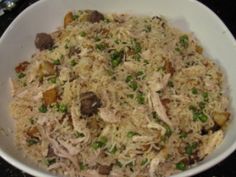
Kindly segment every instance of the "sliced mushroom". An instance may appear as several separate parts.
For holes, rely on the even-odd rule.
[[[102,107],[101,106],[101,102],[99,98],[98,98],[94,92],[84,92],[86,93],[82,93],[80,96],[81,105],[80,110],[82,115],[88,116],[92,116],[92,115],[97,113],[98,112],[98,108]]]
[[[221,126],[220,127],[224,126],[227,121],[228,119],[229,121],[230,113],[228,112],[215,112],[213,116],[213,118],[217,125]]]
[[[65,15],[64,20],[64,27],[65,27],[70,24],[73,20],[73,13],[72,12],[69,12]]]
[[[46,33],[38,33],[36,36],[35,40],[35,44],[36,48],[37,48],[41,51],[42,50],[53,48],[51,47],[54,45],[54,41],[52,37],[50,37],[52,36]]]
[[[15,69],[16,73],[24,72],[30,63],[26,61],[23,62],[18,65],[17,65]]]
[[[98,169],[98,173],[104,175],[109,175],[111,170],[112,170],[112,165],[107,166],[109,165],[100,165],[99,163]]]
[[[57,95],[58,97],[57,93],[57,89],[55,88],[53,88],[44,92],[43,93],[43,100],[46,105],[49,105],[56,102],[57,100]]]
[[[95,10],[96,11],[91,11],[88,17],[88,21],[92,23],[101,22],[99,21],[104,20],[104,15],[101,13]]]

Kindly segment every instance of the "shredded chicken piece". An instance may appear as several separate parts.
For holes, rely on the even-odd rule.
[[[224,136],[224,132],[222,130],[218,130],[207,138],[206,141],[205,141],[200,149],[200,157],[203,158],[210,153],[220,144],[221,144],[222,141]]]
[[[100,108],[99,110],[99,114],[102,120],[109,123],[116,123],[120,121],[120,118],[117,116],[115,111],[110,109],[106,107],[107,108]]]
[[[160,119],[166,123],[171,127],[172,127],[172,124],[168,117],[166,113],[166,109],[165,108],[162,104],[159,96],[156,92],[151,92],[151,99],[153,108],[160,118]]]
[[[150,177],[156,177],[156,176],[155,172],[159,170],[157,168],[159,164],[160,163],[165,160],[166,152],[166,150],[164,149],[156,155],[156,157],[151,160],[150,164],[149,173]]]
[[[161,135],[165,135],[166,131],[166,129],[162,126],[160,124],[153,122],[151,122],[146,126],[151,129],[156,129],[160,131],[161,133]]]
[[[152,91],[158,91],[162,89],[166,86],[171,75],[170,73],[167,74],[162,77],[160,73],[159,72],[155,72],[151,77],[149,81],[148,82],[150,87]]]

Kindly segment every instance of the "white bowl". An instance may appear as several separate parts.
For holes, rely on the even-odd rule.
[[[236,43],[232,35],[227,28],[217,16],[210,10],[196,0],[131,0],[128,1],[120,0],[41,0],[25,10],[16,18],[3,35],[0,41],[0,128],[6,133],[0,133],[0,155],[7,161],[18,168],[26,172],[35,176],[52,177],[53,175],[39,168],[23,157],[21,153],[14,144],[14,123],[8,112],[8,106],[10,98],[8,82],[8,78],[14,75],[14,68],[16,64],[30,57],[35,52],[34,42],[35,34],[39,32],[51,32],[63,24],[63,17],[68,10],[85,9],[95,9],[104,12],[122,12],[154,16],[155,15],[162,15],[169,19],[172,24],[187,32],[193,32],[195,36],[199,39],[208,55],[221,65],[226,74],[230,89],[228,93],[231,99],[231,107],[236,108],[236,83],[235,76],[236,72],[235,68],[236,64]],[[207,169],[220,162],[232,153],[236,147],[236,119],[232,116],[231,122],[226,132],[225,138],[222,144],[209,156],[203,161],[196,166],[184,172],[172,176],[177,177],[191,176]],[[236,110],[231,109],[233,116]]]

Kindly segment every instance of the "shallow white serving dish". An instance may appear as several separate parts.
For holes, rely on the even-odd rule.
[[[23,158],[22,153],[18,151],[14,144],[14,132],[10,131],[14,129],[14,123],[8,113],[8,106],[10,98],[8,82],[8,78],[14,75],[14,68],[16,64],[30,57],[35,50],[34,43],[35,34],[39,32],[51,32],[63,24],[63,17],[68,10],[85,9],[95,9],[104,12],[122,12],[147,15],[153,16],[156,15],[162,15],[169,19],[172,24],[187,32],[193,32],[203,45],[207,55],[214,59],[221,65],[227,76],[227,80],[230,88],[227,92],[231,99],[231,106],[232,114],[235,115],[236,101],[236,79],[234,78],[236,74],[235,65],[236,67],[236,43],[232,35],[227,28],[217,16],[209,9],[197,1],[193,0],[131,0],[127,1],[123,0],[41,0],[28,8],[20,14],[8,28],[0,40],[0,128],[0,132],[4,131],[6,133],[0,133],[0,156],[16,167],[35,176],[44,177],[53,177],[48,173],[40,169],[35,165]],[[232,153],[236,148],[236,119],[232,115],[232,119],[227,131],[224,141],[221,146],[216,149],[216,151],[195,167],[172,177],[179,177],[190,176],[205,170],[220,162]]]

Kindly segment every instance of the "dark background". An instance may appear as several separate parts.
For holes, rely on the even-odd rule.
[[[236,39],[236,1],[234,0],[198,0],[203,3],[211,9],[221,18],[232,33]],[[214,167],[206,171],[195,176],[193,177],[236,177],[236,152],[229,157]],[[18,4],[18,6],[11,12],[9,12],[4,15],[0,17],[0,36],[2,35],[5,30],[8,26],[20,12],[28,6],[37,1],[38,0],[21,0]],[[31,176],[24,173],[10,165],[2,159],[0,157],[0,177],[31,177]]]

